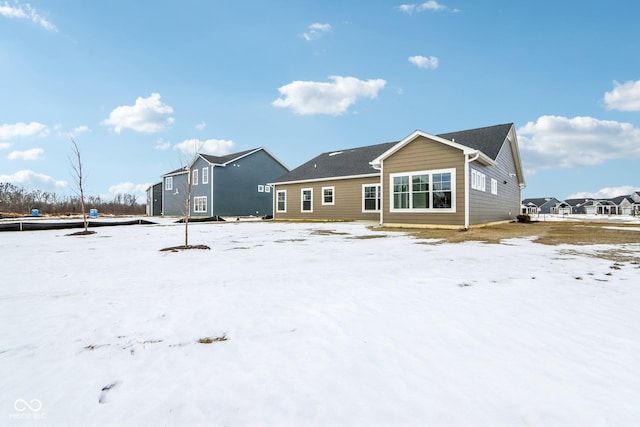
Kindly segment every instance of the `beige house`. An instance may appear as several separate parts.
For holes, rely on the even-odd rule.
[[[324,153],[277,179],[272,185],[274,189],[274,219],[285,220],[371,220],[386,226],[461,228],[510,220],[519,214],[521,189],[525,186],[515,129],[512,123],[437,135],[416,131],[401,141]]]

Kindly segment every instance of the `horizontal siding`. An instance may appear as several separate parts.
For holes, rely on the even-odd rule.
[[[481,191],[469,188],[470,210],[470,225],[482,224],[513,219],[520,212],[520,188],[515,173],[514,157],[508,138],[504,143],[497,157],[495,166],[484,166],[472,161],[470,165],[469,175],[472,168],[486,175],[486,191]],[[498,180],[498,192],[497,196],[491,193],[491,178]]]
[[[387,224],[427,225],[446,226],[464,226],[464,156],[461,150],[446,145],[423,137],[418,137],[385,160],[383,164],[383,207],[384,211],[383,222]],[[452,213],[390,213],[390,202],[393,196],[389,183],[391,174],[418,171],[436,170],[439,169],[456,169],[456,212]]]
[[[379,177],[371,177],[324,181],[308,183],[278,184],[274,190],[273,196],[276,200],[278,190],[287,190],[286,207],[287,213],[274,212],[274,218],[281,219],[336,220],[364,220],[379,221],[379,213],[362,212],[362,184],[378,184]],[[313,188],[313,212],[301,212],[301,192],[302,188]],[[334,205],[322,205],[322,188],[334,186]]]

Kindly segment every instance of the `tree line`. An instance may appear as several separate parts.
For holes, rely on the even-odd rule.
[[[7,214],[17,214],[22,215],[31,214],[32,209],[38,209],[40,214],[63,215],[82,214],[80,196],[61,196],[56,193],[38,190],[29,190],[11,183],[0,183],[0,213]],[[115,194],[112,200],[106,200],[98,196],[87,196],[84,201],[87,209],[97,209],[100,214],[127,215],[143,215],[146,211],[145,203],[139,203],[135,194]]]

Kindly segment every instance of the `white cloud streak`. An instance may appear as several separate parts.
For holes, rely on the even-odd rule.
[[[636,81],[628,81],[623,84],[614,81],[614,90],[605,93],[604,98],[605,105],[608,110],[631,111],[640,111],[640,80]]]
[[[120,106],[116,108],[110,113],[109,118],[104,120],[102,123],[108,126],[112,126],[115,133],[120,134],[123,129],[130,129],[137,132],[148,133],[154,133],[162,131],[169,125],[174,122],[174,117],[166,117],[174,112],[171,106],[162,103],[160,94],[154,92],[147,98],[138,97],[133,106]]]
[[[324,33],[331,32],[333,27],[329,24],[314,23],[308,26],[308,31],[303,34],[304,40],[310,41],[318,39]]]
[[[7,140],[20,137],[45,136],[50,132],[47,126],[41,123],[33,122],[27,123],[19,122],[14,124],[5,124],[0,127],[0,140]]]
[[[640,191],[640,186],[636,187],[629,185],[630,186],[609,187],[603,188],[595,192],[581,192],[569,195],[566,199],[577,199],[584,198],[601,199],[605,199],[614,198],[620,196],[629,195],[636,191]]]
[[[41,159],[41,155],[45,152],[43,148],[34,148],[29,150],[21,151],[15,150],[10,153],[7,157],[7,159],[12,160],[37,160]]]
[[[32,171],[33,170],[21,170],[11,174],[0,174],[0,182],[6,182],[26,186],[36,186],[45,185],[52,186],[59,189],[65,188],[69,185],[66,181],[60,180],[55,180],[50,176]]]
[[[409,62],[410,62],[420,68],[429,69],[434,69],[438,68],[439,64],[439,59],[433,56],[427,57],[417,55],[419,56],[412,56],[408,58]]]
[[[205,140],[195,139],[187,139],[173,146],[174,149],[190,155],[194,155],[197,153],[221,156],[233,152],[235,144],[232,140],[210,139]]]
[[[636,128],[631,124],[614,121],[599,120],[591,117],[579,117],[569,118],[558,116],[541,116],[534,122],[530,122],[518,129],[518,137],[525,167],[532,170],[552,168],[565,168],[579,166],[592,166],[600,164],[608,160],[627,158],[640,158],[640,129]]]
[[[140,184],[136,184],[129,182],[124,182],[113,185],[109,187],[108,192],[112,194],[133,194],[138,195],[146,193],[146,189],[153,184],[149,183]]]
[[[331,82],[296,81],[283,86],[278,89],[282,97],[272,102],[274,107],[291,108],[296,114],[303,115],[325,114],[337,116],[343,114],[360,98],[376,99],[379,91],[385,87],[387,81],[380,79],[373,79],[365,81],[354,77],[330,76]]]
[[[429,0],[419,4],[402,4],[396,8],[407,14],[411,14],[415,12],[421,13],[419,12],[429,11],[436,12],[450,10],[446,5],[441,4],[434,0]],[[458,10],[454,8],[453,12],[458,12]]]
[[[16,2],[16,6],[12,6],[6,1],[0,4],[0,15],[8,18],[25,19],[30,20],[48,31],[56,32],[57,30],[56,26],[40,15],[37,12],[29,3],[22,5]]]

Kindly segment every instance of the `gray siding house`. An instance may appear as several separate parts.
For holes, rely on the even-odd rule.
[[[546,198],[530,198],[522,200],[522,213],[531,215],[546,214],[553,214],[560,213],[559,210],[562,205],[568,208],[568,204],[561,205],[563,202],[554,197],[548,197]]]
[[[499,125],[437,135],[416,131],[400,141],[324,153],[272,182],[276,192],[274,219],[339,220],[370,219],[388,226],[459,228],[511,220],[520,212],[521,190],[525,184],[514,124]]]
[[[146,214],[148,216],[160,216],[162,213],[162,182],[154,184],[148,187],[146,191],[147,195]]]
[[[185,216],[186,198],[190,188],[191,193],[190,216],[201,217],[224,216],[268,216],[273,214],[273,195],[268,182],[289,171],[288,167],[267,150],[263,147],[222,156],[215,156],[204,154],[198,154],[189,166],[172,171],[162,176],[162,211],[164,216]]]

